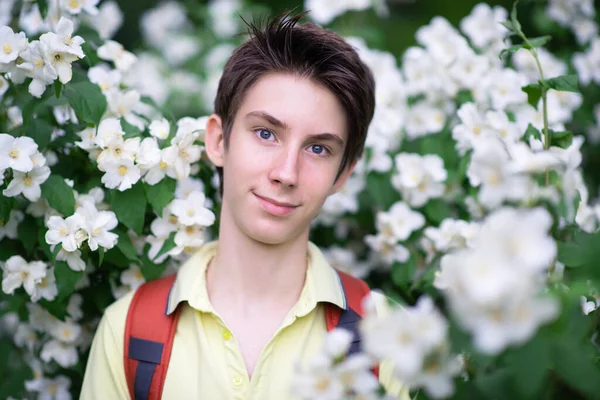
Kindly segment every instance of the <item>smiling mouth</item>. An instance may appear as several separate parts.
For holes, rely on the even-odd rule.
[[[283,216],[288,214],[295,210],[298,206],[287,203],[280,203],[270,199],[260,196],[255,193],[253,193],[264,210],[271,214],[278,216]]]

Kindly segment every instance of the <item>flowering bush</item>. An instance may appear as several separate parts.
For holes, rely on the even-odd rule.
[[[347,37],[374,72],[377,85],[375,117],[368,134],[365,155],[342,191],[328,198],[313,227],[312,240],[322,247],[331,265],[368,280],[403,305],[379,318],[370,310],[362,325],[364,352],[345,358],[352,336],[340,329],[327,335],[322,353],[309,365],[300,367],[292,392],[303,399],[386,398],[369,370],[379,359],[392,358],[396,377],[419,398],[597,398],[600,392],[598,336],[600,271],[595,262],[600,256],[600,205],[588,188],[600,183],[594,168],[600,136],[600,39],[592,0],[550,0],[547,5],[533,5],[541,34],[574,35],[573,48],[556,55],[543,47],[552,44],[550,36],[529,37],[524,33],[516,11],[480,4],[455,28],[441,16],[416,31],[417,44],[399,56],[369,47],[361,37]],[[207,240],[217,237],[218,177],[203,153],[204,116],[210,112],[223,64],[241,38],[230,39],[241,27],[238,16],[254,10],[235,1],[214,1],[199,11],[189,12],[177,2],[164,2],[141,17],[146,49],[132,53],[111,38],[124,20],[116,2],[40,0],[21,4],[5,0],[0,6],[0,253],[2,276],[0,343],[0,397],[70,398],[78,393],[92,336],[105,307],[146,281],[175,272],[181,263]],[[328,24],[347,10],[362,10],[373,6],[382,18],[388,12],[384,1],[332,2],[313,0],[305,2],[317,23]]]

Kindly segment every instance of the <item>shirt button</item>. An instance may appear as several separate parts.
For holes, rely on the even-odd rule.
[[[234,385],[239,387],[240,386],[242,385],[243,381],[243,380],[240,376],[236,376],[233,380]]]
[[[227,329],[223,331],[222,335],[223,339],[227,341],[231,339],[231,332]]]

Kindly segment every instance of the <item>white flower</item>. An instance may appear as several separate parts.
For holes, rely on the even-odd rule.
[[[395,262],[404,263],[410,258],[410,254],[407,248],[396,242],[395,238],[381,234],[377,235],[367,235],[364,240],[367,245],[372,249],[377,252],[377,256],[383,260],[386,264],[390,265]]]
[[[9,88],[9,84],[7,80],[2,76],[0,74],[0,100]]]
[[[486,138],[492,136],[494,133],[492,129],[486,123],[483,117],[474,103],[465,103],[458,109],[457,114],[461,123],[455,126],[452,131],[452,136],[457,142],[457,149],[461,155],[464,155],[466,151],[472,148],[475,141],[481,138]]]
[[[29,137],[25,136],[15,138],[10,135],[0,133],[0,170],[11,168],[16,171],[25,172],[31,171],[34,167],[32,156],[37,153],[38,147],[34,140]]]
[[[560,159],[556,155],[549,151],[543,151],[534,152],[526,143],[518,142],[508,146],[508,149],[511,160],[506,166],[509,171],[513,173],[527,173],[544,172],[550,169],[554,169],[562,164]]]
[[[89,127],[75,134],[80,137],[81,141],[74,142],[77,146],[85,150],[90,150],[97,149],[96,144],[96,128]]]
[[[109,91],[118,89],[121,82],[122,78],[120,71],[111,69],[107,64],[100,64],[93,67],[88,70],[88,79],[92,82],[97,84],[101,89],[103,93],[107,93]]]
[[[204,206],[206,197],[204,193],[200,192],[193,192],[185,199],[176,199],[171,202],[171,212],[176,216],[177,216],[180,223],[186,226],[196,225],[209,226],[213,224],[215,220],[215,214]]]
[[[323,349],[325,353],[333,360],[340,359],[344,357],[348,351],[353,340],[353,333],[345,329],[337,328],[329,332],[328,332],[325,338]]]
[[[88,245],[92,251],[96,251],[99,246],[109,249],[115,246],[118,240],[118,235],[109,231],[113,229],[118,225],[118,221],[113,211],[98,211],[93,204],[86,202],[76,210],[76,213],[81,215],[84,222],[78,238],[79,241],[88,240]]]
[[[55,245],[60,243],[67,252],[72,252],[77,250],[78,246],[76,238],[76,234],[83,224],[80,214],[75,214],[65,219],[59,216],[51,216],[46,223],[48,230],[45,235],[46,242],[50,245]]]
[[[173,171],[167,169],[166,171],[169,176],[175,179],[181,179],[189,176],[191,168],[190,164],[199,160],[201,155],[202,150],[201,146],[194,145],[195,135],[191,133],[188,133],[179,137],[176,136],[171,142],[171,146],[164,149],[163,161],[168,165],[173,167]]]
[[[133,162],[140,149],[140,138],[136,137],[125,140],[124,141],[122,136],[114,135],[111,140],[105,143],[105,147],[100,153],[97,158],[98,167],[101,171],[105,171],[108,165],[111,164],[120,163],[125,160]]]
[[[53,50],[71,54],[80,59],[86,57],[81,47],[85,40],[79,36],[72,37],[75,27],[73,21],[69,20],[68,18],[62,17],[59,21],[54,34],[48,35],[51,40],[49,40],[50,46]],[[42,34],[40,41],[44,42],[43,36]],[[74,0],[79,1],[81,0]]]
[[[339,247],[335,245],[323,250],[323,254],[330,266],[336,269],[350,274],[356,277],[363,278],[369,273],[371,266],[367,263],[358,261],[353,250]]]
[[[65,261],[70,268],[74,271],[84,271],[86,267],[85,263],[81,257],[81,250],[76,250],[71,252],[67,251],[62,247],[56,256],[56,260],[61,261]],[[54,245],[51,248],[52,252],[54,249]]]
[[[140,103],[141,96],[139,92],[135,90],[129,90],[125,92],[118,90],[111,90],[106,93],[109,114],[115,117],[124,118],[129,123],[140,129],[144,129],[145,122],[134,113],[136,112],[142,103]]]
[[[468,246],[478,230],[479,226],[477,223],[446,218],[441,223],[439,228],[427,227],[424,231],[424,235],[433,242],[436,251],[445,252],[452,249],[460,249]]]
[[[70,296],[69,301],[67,307],[67,311],[72,318],[76,321],[80,320],[83,316],[83,311],[82,313],[81,307],[83,303],[83,299],[82,295],[78,293],[75,293]]]
[[[3,272],[2,289],[4,293],[12,295],[15,290],[20,287],[23,286],[27,293],[33,297],[36,295],[36,285],[39,284],[46,275],[46,269],[47,267],[45,263],[36,261],[28,263],[20,256],[16,255],[11,257],[4,263]]]
[[[83,11],[91,15],[98,15],[98,10],[96,6],[100,0],[62,0],[61,3],[63,9],[73,14],[79,14]]]
[[[331,360],[326,355],[318,354],[311,359],[308,367],[298,372],[295,376],[291,388],[293,395],[305,400],[336,400],[344,398],[344,389],[343,385],[335,375],[333,371]]]
[[[132,263],[129,268],[121,273],[120,278],[121,283],[127,286],[132,291],[136,290],[140,286],[146,281],[138,266]]]
[[[29,351],[33,351],[34,347],[37,345],[39,339],[35,331],[29,324],[25,323],[19,323],[14,336],[14,340],[15,344],[19,347],[27,347]]]
[[[108,118],[101,121],[98,127],[98,131],[94,141],[96,145],[101,148],[105,148],[112,141],[117,137],[121,137],[125,134],[121,127],[120,120],[115,118]]]
[[[426,102],[419,102],[417,105],[413,106],[407,116],[405,127],[408,139],[412,139],[441,131],[445,123],[445,114],[443,110]]]
[[[305,9],[310,11],[310,17],[320,24],[327,24],[340,15],[344,14],[347,10],[364,10],[372,6],[372,0],[357,0],[337,1],[315,0],[305,0],[304,5]]]
[[[0,241],[5,237],[12,239],[17,239],[18,235],[18,226],[20,222],[24,220],[24,215],[22,211],[16,209],[12,209],[10,213],[8,221],[4,221],[0,219]]]
[[[9,184],[7,188],[2,191],[3,195],[10,197],[16,196],[22,193],[29,201],[34,202],[40,199],[41,195],[41,189],[40,185],[46,181],[50,174],[50,170],[46,165],[41,167],[37,167],[26,173],[18,171],[14,171],[13,175],[13,179]]]
[[[32,301],[36,301],[41,298],[51,301],[55,299],[58,293],[58,290],[54,273],[54,268],[48,268],[45,277],[37,284],[36,291],[36,295],[32,297]]]
[[[75,366],[79,359],[77,350],[74,345],[65,343],[58,340],[53,339],[44,344],[40,353],[40,357],[44,362],[48,363],[53,360],[59,365],[64,368],[69,368]]]
[[[508,68],[502,69],[492,69],[482,80],[479,86],[474,89],[474,97],[478,104],[485,105],[497,110],[503,110],[508,106],[514,104],[525,103],[527,100],[527,94],[520,89],[527,84],[527,78],[523,74]]]
[[[465,38],[451,25],[447,19],[437,16],[432,19],[430,24],[420,27],[416,33],[416,38],[419,43],[425,46],[433,58],[442,64],[442,66],[447,66],[457,59],[468,53],[473,53]]]
[[[98,57],[104,60],[113,61],[117,69],[122,72],[127,72],[133,65],[137,60],[135,55],[125,50],[123,46],[119,43],[115,41],[111,40],[107,40],[104,45],[100,46],[97,51]]]
[[[161,151],[158,145],[157,141],[155,137],[149,138],[148,137],[143,139],[139,147],[136,158],[136,164],[141,171],[144,172],[149,170],[157,166],[161,161]]]
[[[72,75],[72,62],[76,61],[79,57],[71,52],[72,50],[66,46],[62,45],[57,45],[57,42],[61,44],[57,35],[51,32],[49,32],[42,35],[39,40],[43,47],[45,54],[44,54],[47,65],[48,64],[55,70],[61,83],[65,84],[71,81]]]
[[[506,28],[499,23],[507,20],[507,12],[503,7],[496,6],[492,9],[488,4],[480,3],[473,8],[470,15],[464,18],[460,23],[461,30],[466,34],[473,45],[480,49],[484,48],[492,43],[503,39],[508,32]]]
[[[133,161],[125,158],[123,158],[118,162],[111,162],[104,165],[105,173],[101,179],[102,183],[108,188],[111,189],[118,188],[119,191],[123,191],[132,187],[140,179],[141,175],[140,169],[134,165]]]
[[[204,142],[206,123],[208,119],[207,117],[196,118],[184,117],[177,121],[177,129],[175,137],[180,139],[186,135],[193,134],[194,138]]]
[[[425,223],[425,219],[422,214],[413,210],[405,203],[400,201],[393,204],[387,212],[378,212],[376,217],[377,221],[376,224],[379,231],[381,232],[385,231],[399,241],[406,241],[413,232],[421,228]]]
[[[189,226],[182,226],[182,229],[178,230],[174,238],[176,247],[168,253],[171,255],[178,255],[185,250],[187,250],[200,247],[205,241],[205,227],[198,225],[193,225]]]
[[[158,139],[164,140],[169,136],[170,130],[170,126],[169,122],[165,117],[160,120],[154,120],[149,126],[149,131],[151,135]]]
[[[48,50],[44,44],[37,40],[30,43],[27,49],[21,54],[21,58],[25,61],[17,67],[26,72],[27,75],[33,78],[29,86],[29,91],[32,96],[37,97],[41,97],[46,88],[46,85],[52,84],[58,76],[58,73],[48,59]]]
[[[99,8],[99,13],[92,18],[89,18],[90,23],[98,32],[99,36],[104,40],[112,38],[117,31],[121,26],[123,22],[123,14],[118,4],[114,1],[103,1]]]
[[[430,198],[441,197],[445,190],[444,182],[447,178],[447,172],[444,167],[442,159],[437,155],[426,155],[422,156],[417,154],[402,153],[395,156],[395,163],[398,173],[392,177],[392,185],[402,193],[406,202],[413,207],[419,207],[425,205]]]
[[[71,380],[68,377],[61,375],[53,379],[40,377],[40,378],[34,380],[26,381],[25,384],[27,391],[40,393],[38,397],[41,400],[71,400],[72,397],[70,391]]]
[[[14,33],[12,29],[8,26],[2,26],[0,29],[0,63],[8,64],[16,60],[20,53],[26,49],[29,44],[24,32]]]

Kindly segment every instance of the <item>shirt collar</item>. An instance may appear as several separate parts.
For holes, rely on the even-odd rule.
[[[321,302],[331,303],[343,309],[347,307],[342,285],[338,274],[329,264],[320,250],[314,243],[309,242],[308,247],[306,280],[298,302],[294,308],[294,314],[299,317],[309,313]],[[216,253],[219,241],[215,240],[202,245],[198,251],[180,267],[174,284],[169,295],[167,306],[167,314],[171,314],[177,307],[180,302],[187,301],[190,306],[198,311],[216,313],[209,300],[206,284],[206,269],[209,263]]]

